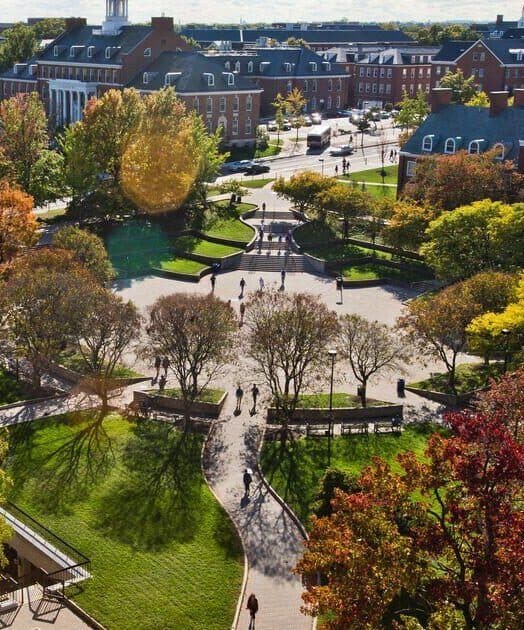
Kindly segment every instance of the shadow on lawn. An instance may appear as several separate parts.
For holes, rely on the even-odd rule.
[[[157,550],[174,540],[181,542],[191,540],[198,526],[202,503],[202,478],[200,468],[201,436],[189,433],[181,433],[168,424],[154,421],[144,421],[134,426],[133,435],[124,448],[123,457],[124,471],[120,478],[100,500],[97,512],[98,527],[107,534],[138,549]]]

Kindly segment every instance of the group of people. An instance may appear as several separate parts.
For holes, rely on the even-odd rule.
[[[235,395],[236,395],[236,408],[235,410],[238,414],[241,410],[241,406],[244,394],[244,391],[239,383],[237,387]],[[256,409],[257,402],[260,391],[256,384],[254,383],[251,388],[251,392],[253,403],[252,412],[255,413]]]
[[[154,365],[156,371],[155,376],[152,380],[152,385],[158,382],[160,391],[164,390],[167,380],[167,375],[170,364],[168,357],[161,358],[158,354],[155,358]],[[163,374],[160,375],[161,367],[163,370]]]

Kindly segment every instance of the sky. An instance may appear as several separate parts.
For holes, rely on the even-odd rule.
[[[198,22],[202,23],[217,22],[259,21],[264,22],[282,21],[287,22],[326,21],[345,18],[351,21],[441,21],[453,19],[462,19],[478,21],[494,21],[496,14],[504,14],[506,20],[515,20],[519,18],[522,10],[522,2],[508,1],[495,3],[491,0],[463,0],[459,3],[455,0],[388,0],[369,0],[365,2],[352,0],[331,0],[324,6],[317,0],[280,0],[274,3],[263,0],[190,0],[186,2],[167,0],[151,0],[147,3],[140,0],[129,0],[129,13],[131,22],[147,21],[151,16],[172,15],[177,23]],[[105,0],[25,0],[0,0],[0,22],[25,20],[29,16],[33,17],[60,16],[65,17],[73,15],[87,17],[89,23],[100,24],[105,13]]]

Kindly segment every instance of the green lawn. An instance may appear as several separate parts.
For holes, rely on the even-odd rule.
[[[382,179],[381,174],[381,167],[375,167],[373,168],[355,172],[350,172],[349,175],[344,176],[346,179],[361,182],[371,182],[376,183],[397,184],[398,169],[398,165],[391,165],[384,168],[386,175],[383,181]]]
[[[298,245],[309,244],[324,244],[329,241],[342,237],[342,233],[336,230],[333,226],[321,221],[315,220],[304,224],[303,224],[296,229],[293,234]]]
[[[355,258],[373,256],[378,259],[385,259],[389,260],[393,257],[390,253],[363,247],[348,243],[338,243],[336,244],[328,245],[317,247],[308,248],[308,252],[314,256],[329,261],[333,261],[342,260],[350,258]]]
[[[171,259],[160,261],[158,268],[161,270],[190,275],[198,275],[203,270],[207,268],[205,264],[181,257],[175,257]]]
[[[244,147],[232,147],[228,150],[229,154],[227,161],[236,161],[248,159],[249,160],[277,155],[281,152],[282,144],[278,147],[276,143],[270,142],[265,149],[258,149],[254,146]]]
[[[23,382],[18,380],[11,374],[0,368],[0,405],[5,405],[34,397],[33,396],[29,386]]]
[[[203,402],[215,404],[219,403],[225,393],[224,390],[218,389],[204,389],[197,398],[197,402]],[[174,388],[167,388],[162,391],[155,389],[146,390],[151,394],[155,394],[180,399],[181,397],[181,390]]]
[[[288,502],[306,527],[312,511],[312,504],[318,491],[320,481],[328,467],[327,454],[328,440],[324,438],[302,438],[288,444],[283,451],[280,441],[265,442],[261,454],[261,467],[267,479],[282,498]],[[398,469],[395,459],[396,455],[408,449],[422,456],[429,436],[434,432],[433,427],[426,425],[407,425],[400,435],[387,434],[363,436],[355,435],[335,437],[332,441],[332,465],[357,475],[365,466],[370,464],[373,456],[380,456],[393,464],[393,468]]]
[[[501,375],[503,370],[503,364],[499,363],[492,363],[487,368],[484,364],[478,363],[476,364],[459,364],[456,368],[456,389],[458,394],[469,392],[488,385],[490,379]],[[417,382],[408,384],[409,386],[418,388],[446,393],[454,393],[448,386],[448,377],[447,373],[433,373],[430,378]]]
[[[315,394],[304,394],[300,396],[298,403],[298,408],[322,408],[329,409],[329,393],[319,393]],[[333,393],[332,402],[333,408],[361,408],[361,399],[354,395],[347,393]],[[389,404],[382,401],[375,400],[367,398],[367,407],[380,406]]]
[[[235,215],[239,216],[250,210],[257,208],[256,204],[249,203],[245,202],[235,204],[232,210]],[[225,210],[230,211],[229,199],[218,200],[214,205],[216,206],[221,210]]]
[[[69,352],[65,352],[60,355],[58,362],[64,366],[79,373],[85,373],[86,369],[85,363],[84,363],[80,354]],[[116,364],[113,374],[113,378],[130,378],[143,376],[143,375],[128,367],[121,364]]]
[[[176,628],[222,630],[231,625],[243,574],[241,546],[230,522],[205,484],[200,467],[202,435],[183,435],[165,422],[143,421],[133,424],[115,415],[104,418],[83,413],[18,425],[10,429],[10,455],[6,467],[15,484],[8,498],[90,558],[92,577],[81,592],[71,594],[74,600],[101,623],[112,630]]]
[[[276,179],[272,178],[262,178],[260,179],[254,179],[250,180],[244,179],[242,181],[242,186],[248,188],[255,189],[262,188]]]
[[[200,238],[192,236],[184,236],[174,240],[174,250],[178,253],[182,254],[187,253],[191,253],[197,255],[206,256],[212,258],[221,258],[242,251],[237,248],[226,245],[216,243]]]
[[[388,267],[379,263],[367,263],[362,265],[357,265],[343,266],[341,272],[344,278],[352,280],[367,280],[385,278],[402,282],[413,282],[420,281],[431,278],[430,272],[423,269],[419,271],[411,270],[407,271]]]
[[[218,238],[227,239],[247,243],[252,239],[255,233],[254,229],[242,222],[236,218],[216,218],[205,230],[205,234]]]

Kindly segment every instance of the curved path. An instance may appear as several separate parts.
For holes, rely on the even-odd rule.
[[[236,524],[243,542],[248,564],[247,584],[242,597],[240,614],[236,629],[245,630],[249,627],[249,615],[246,609],[247,596],[255,592],[259,602],[259,611],[256,621],[256,630],[311,630],[314,620],[300,613],[302,587],[300,579],[293,575],[291,571],[302,552],[303,546],[303,536],[294,521],[270,493],[256,472],[258,454],[265,427],[264,408],[252,416],[249,411],[251,404],[249,392],[245,393],[241,414],[235,416],[234,409],[235,403],[234,396],[229,396],[221,415],[221,421],[217,423],[207,442],[203,463],[204,470],[209,484],[219,500]],[[254,470],[253,482],[249,499],[244,498],[243,473],[246,466]]]

